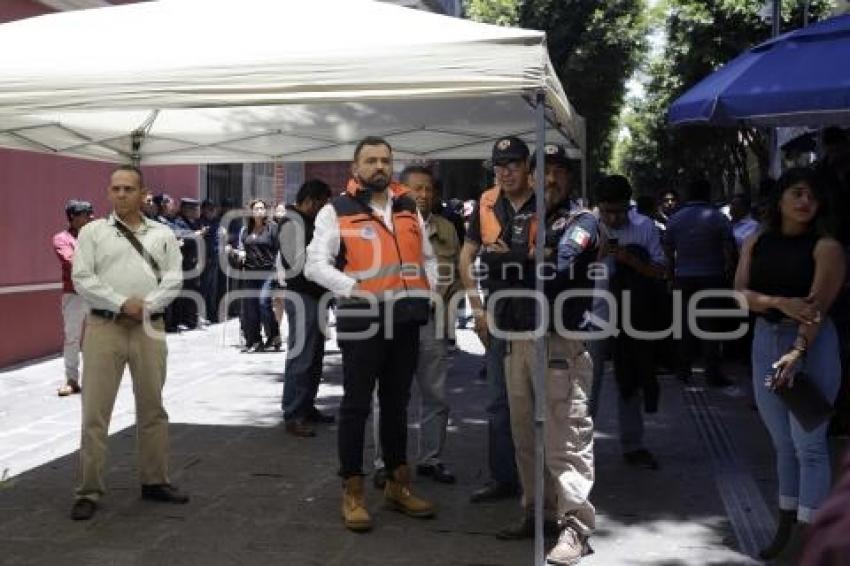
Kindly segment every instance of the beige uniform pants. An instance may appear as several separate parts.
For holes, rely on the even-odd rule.
[[[546,336],[548,368],[545,378],[545,408],[544,445],[545,455],[544,512],[548,518],[570,518],[585,535],[589,535],[595,527],[595,511],[588,499],[594,480],[593,445],[593,424],[589,412],[588,402],[592,384],[592,362],[583,342],[565,339],[555,334]],[[529,513],[533,510],[535,487],[534,391],[535,340],[512,340],[509,344],[505,365],[513,437],[520,480],[523,492],[522,503],[524,510]]]
[[[132,379],[136,410],[137,444],[141,484],[168,484],[167,468],[168,450],[168,416],[162,404],[162,392],[165,381],[167,349],[162,319],[150,323],[155,332],[149,335],[143,324],[107,320],[90,314],[86,322],[86,337],[83,347],[83,377],[85,386],[82,392],[82,431],[80,452],[82,480],[76,492],[78,498],[98,499],[105,491],[103,471],[107,447],[108,427],[125,366],[129,364]]]

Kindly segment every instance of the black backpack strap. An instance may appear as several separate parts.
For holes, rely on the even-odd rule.
[[[131,230],[117,219],[116,218],[115,224],[118,229],[125,237],[139,254],[145,259],[152,269],[156,278],[158,284],[160,284],[162,279],[161,270],[157,262],[144,247]]]

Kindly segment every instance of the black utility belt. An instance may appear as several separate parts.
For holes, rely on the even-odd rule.
[[[123,313],[116,313],[112,311],[97,309],[91,309],[89,314],[102,318],[113,321],[121,320],[131,318]],[[152,321],[160,320],[164,318],[164,313],[160,312],[155,313],[151,313],[148,318]]]

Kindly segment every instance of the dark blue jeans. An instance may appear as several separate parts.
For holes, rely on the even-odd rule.
[[[485,355],[486,368],[488,383],[488,403],[486,409],[488,416],[488,457],[491,479],[509,485],[518,485],[519,480],[516,464],[514,444],[511,431],[510,412],[506,385],[504,364],[506,352],[506,341],[491,336]]]
[[[249,278],[242,281],[241,289],[253,292],[250,297],[243,298],[243,317],[242,324],[247,344],[252,345],[262,341],[262,334],[264,330],[267,341],[279,336],[279,327],[272,306],[273,275],[269,274],[266,278]],[[254,277],[259,277],[261,272],[244,272]]]
[[[305,418],[313,409],[322,374],[325,343],[325,336],[320,325],[319,301],[310,295],[293,292],[286,292],[284,300],[284,308],[287,318],[288,330],[286,363],[284,373],[284,383],[282,407],[286,421]]]

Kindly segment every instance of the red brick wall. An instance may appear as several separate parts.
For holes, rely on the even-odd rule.
[[[305,180],[317,178],[329,184],[335,194],[344,190],[350,177],[350,162],[315,162],[305,164]]]
[[[273,195],[275,203],[286,203],[285,172],[283,163],[275,163],[273,166],[273,172],[274,176],[273,181]]]

